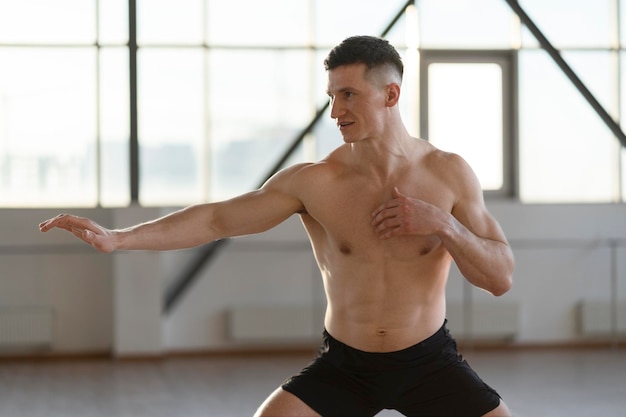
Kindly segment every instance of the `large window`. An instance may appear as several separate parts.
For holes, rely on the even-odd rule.
[[[10,1],[2,0],[0,4],[0,206],[93,206],[97,204],[127,204],[129,200],[128,190],[128,78],[127,49],[122,46],[128,39],[127,26],[118,24],[126,9],[124,1],[106,0],[98,10],[96,1],[66,0],[52,2],[41,0]],[[108,175],[101,175],[104,169]]]
[[[463,51],[449,51],[429,52],[425,51],[422,55],[421,75],[422,79],[422,111],[421,124],[422,136],[442,150],[455,152],[463,157],[473,168],[485,191],[494,194],[510,196],[513,191],[508,169],[513,165],[511,147],[514,142],[514,135],[511,124],[514,92],[511,77],[511,70],[513,66],[513,55],[509,53],[486,52],[478,53]]]
[[[421,50],[426,63],[422,62],[422,83],[430,92],[422,94],[423,134],[447,149],[465,156],[479,176],[486,191],[498,189],[497,176],[501,165],[503,179],[524,203],[624,202],[626,186],[624,170],[625,152],[620,143],[573,84],[502,0],[419,0]],[[626,1],[604,0],[591,2],[583,0],[520,0],[519,3],[601,105],[615,118],[624,117],[626,72],[622,63],[626,41],[625,17]],[[516,97],[512,104],[514,131],[504,129],[504,160],[500,160],[501,149],[494,133],[499,127],[494,89],[507,70],[500,71],[494,65],[468,63],[466,56],[483,56],[486,49],[496,53],[505,49],[514,54],[516,63],[511,67]],[[440,54],[449,62],[438,63],[428,56]],[[507,113],[505,105],[502,121],[506,127]],[[622,20],[616,8],[619,4]]]
[[[357,33],[379,34],[402,7],[404,0],[378,1],[283,0],[226,2],[219,0],[185,0],[177,2],[161,0],[65,0],[53,2],[42,0],[0,0],[0,187],[0,206],[126,206],[131,201],[131,166],[138,172],[138,203],[145,205],[178,205],[223,198],[252,189],[259,184],[323,103],[326,86],[316,82],[323,71],[322,59],[330,47],[347,36]],[[326,147],[317,145],[313,134],[290,161],[317,158]],[[325,133],[324,140],[335,147],[340,141],[335,128]],[[138,159],[131,160],[132,142],[138,144]],[[130,107],[132,92],[137,91],[136,110]],[[136,25],[129,25],[130,11],[136,10]]]
[[[545,52],[538,50],[522,51],[519,58],[520,78],[520,192],[522,200],[532,202],[610,202],[619,201],[620,178],[619,174],[620,156],[619,143],[581,95],[564,76]],[[599,101],[608,109],[614,108],[611,88],[614,84],[610,76],[611,57],[609,52],[595,51],[568,53],[565,56]]]
[[[0,0],[0,207],[55,206],[127,206],[135,196],[142,205],[181,205],[224,198],[255,188],[325,102],[326,76],[321,62],[330,48],[348,35],[381,33],[407,1],[403,0],[244,0],[233,2],[218,0],[19,0]],[[503,0],[415,0],[419,16],[413,20],[402,17],[386,36],[397,46],[407,65],[402,105],[403,116],[412,134],[421,135],[444,149],[461,154],[475,169],[488,196],[493,193],[520,198],[524,202],[623,202],[626,197],[626,151]],[[601,104],[615,119],[626,117],[626,49],[626,0],[523,0],[519,2]],[[289,162],[320,159],[342,141],[326,113]],[[416,23],[418,36],[407,42],[405,35]],[[138,158],[132,152],[138,144]]]
[[[526,29],[522,34],[522,47],[519,53],[519,112],[520,116],[519,145],[520,199],[527,202],[565,203],[570,202],[624,202],[621,147],[619,142],[584,98],[544,50],[540,49],[536,40]],[[619,69],[619,49],[625,46],[619,41],[620,22],[614,8],[616,1],[602,0],[593,2],[564,0],[526,0],[520,3],[554,46],[560,50],[563,58],[607,112],[617,119],[620,114],[620,86],[625,80]]]

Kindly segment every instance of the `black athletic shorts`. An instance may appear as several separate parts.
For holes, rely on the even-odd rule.
[[[322,416],[373,416],[385,409],[394,409],[407,416],[481,416],[499,406],[500,398],[497,392],[484,383],[457,351],[457,345],[444,324],[439,331],[425,340],[413,346],[399,351],[387,353],[372,353],[354,349],[335,339],[325,330],[319,356],[297,375],[287,379],[281,388],[295,395]]]

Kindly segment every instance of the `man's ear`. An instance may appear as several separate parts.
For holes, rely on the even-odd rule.
[[[386,99],[386,103],[388,107],[392,107],[396,105],[398,103],[400,94],[400,86],[396,83],[392,83],[387,85],[386,89],[387,95]]]

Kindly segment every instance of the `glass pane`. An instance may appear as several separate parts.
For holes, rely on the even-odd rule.
[[[94,43],[96,39],[96,23],[95,0],[58,0],[54,1],[44,0],[0,0],[0,43],[24,43],[47,44],[70,43],[75,44]]]
[[[406,13],[403,13],[402,15],[394,24],[390,29],[385,37],[390,43],[398,48],[402,48],[406,47],[407,43],[407,22]],[[411,29],[414,36],[413,43],[417,46],[417,42],[419,42],[419,31],[418,27],[417,18],[410,23],[414,26]],[[373,33],[373,35],[379,36],[381,33]]]
[[[311,104],[309,60],[307,51],[249,51],[211,51],[209,74],[210,116],[209,126],[212,150],[210,162],[211,176],[211,199],[222,199],[256,188],[269,170],[280,158],[288,146],[309,122],[312,115]]]
[[[200,201],[204,195],[204,174],[201,168],[201,160],[204,150],[204,131],[203,126],[204,110],[203,51],[199,49],[144,49],[139,50],[138,61],[138,108],[140,151],[140,202],[145,205],[180,205]]]
[[[611,114],[617,114],[616,104],[618,99],[618,89],[614,82],[616,70],[615,65],[616,63],[611,53],[606,51],[590,51],[578,52],[566,51],[561,53],[562,57],[599,103]],[[571,83],[567,77],[563,76],[566,80]],[[560,69],[557,70],[562,73]],[[590,108],[592,112],[596,113]]]
[[[443,150],[459,154],[471,165],[479,179],[483,188],[487,190],[497,190],[503,187],[503,113],[502,70],[500,66],[494,63],[433,63],[428,66],[428,138],[434,145]]]
[[[314,131],[316,142],[316,159],[322,159],[339,146],[343,144],[343,140],[338,130],[334,120],[330,116],[330,109],[327,109],[321,119],[315,127]]]
[[[313,132],[315,139],[315,155],[314,159],[318,160],[327,156],[330,152],[343,143],[343,140],[337,127],[334,120],[330,116],[330,110],[327,108],[316,125]],[[313,68],[314,79],[312,83],[313,87],[312,91],[316,108],[319,109],[328,102],[327,88],[328,80],[328,76],[323,66],[323,62],[330,50],[318,50],[316,53]]]
[[[620,15],[619,13],[620,31],[620,43],[622,46],[626,45],[626,0],[618,0],[620,1],[619,5]]]
[[[139,44],[177,44],[181,43],[202,44],[203,40],[203,0],[180,0],[176,1],[164,0],[137,0],[137,35]]]
[[[612,12],[612,0],[596,0],[592,1],[584,0],[519,0],[521,6],[550,42],[557,48],[570,47],[610,47],[612,43],[612,35],[611,30],[615,27]],[[526,47],[531,46],[536,46],[537,42],[533,35],[525,27],[522,33],[522,45]]]
[[[420,137],[420,122],[419,118],[420,114],[420,93],[419,89],[420,79],[420,55],[418,51],[413,49],[399,49],[404,65],[404,72],[399,107],[405,125],[410,135],[416,137]]]
[[[331,47],[347,37],[355,35],[372,35],[379,36],[406,3],[404,0],[387,0],[383,2],[379,0],[344,0],[340,2],[333,0],[316,0],[314,11],[314,42],[319,45]]]
[[[130,131],[129,110],[129,78],[128,53],[127,48],[102,48],[100,59],[100,176],[100,203],[104,206],[125,206],[130,203],[129,148]]]
[[[0,52],[0,107],[0,206],[92,206],[96,204],[95,170],[96,108],[95,50],[91,49],[74,48],[70,49],[2,48]]]
[[[513,18],[514,14],[506,3],[501,0],[417,0],[420,20],[420,42],[422,47],[427,48],[510,48],[515,37],[514,31],[517,26]]]
[[[615,139],[598,116],[546,53],[539,51],[526,51],[519,54],[520,139],[520,196],[522,201],[546,203],[557,202],[609,202],[614,200],[617,181]],[[597,52],[588,56],[586,67],[578,64],[575,70],[584,75],[584,79],[594,81],[589,88],[598,93],[598,100],[605,103],[611,100],[600,92],[610,90],[610,86],[602,86],[610,81],[598,74],[608,74],[608,60],[603,61]],[[571,52],[567,57],[574,63]]]
[[[101,0],[98,2],[99,10],[99,42],[109,44],[126,44],[128,41],[128,0]]]
[[[228,45],[309,45],[310,21],[309,15],[310,11],[310,0],[267,0],[263,1],[253,0],[225,1],[221,0],[209,0],[207,12],[208,40],[211,44]]]

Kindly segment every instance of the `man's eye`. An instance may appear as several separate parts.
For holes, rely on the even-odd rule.
[[[346,98],[349,98],[353,96],[355,94],[352,92],[345,92],[344,95]]]

